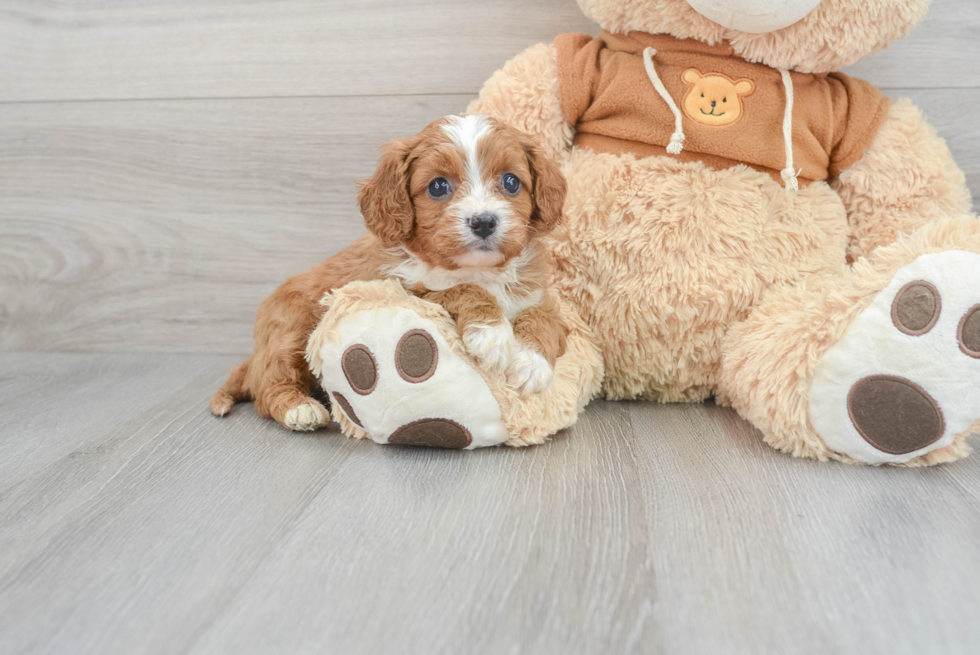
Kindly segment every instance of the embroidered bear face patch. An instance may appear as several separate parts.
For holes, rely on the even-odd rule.
[[[733,80],[726,75],[719,73],[703,75],[697,69],[691,68],[683,72],[682,79],[688,87],[683,100],[683,109],[686,115],[697,123],[712,126],[725,126],[733,124],[740,120],[744,112],[743,99],[754,92],[755,86],[752,80],[746,79]]]

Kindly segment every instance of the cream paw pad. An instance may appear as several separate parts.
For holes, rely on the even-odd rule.
[[[509,438],[500,407],[483,376],[471,364],[451,319],[443,308],[410,295],[392,280],[350,284],[323,299],[328,311],[310,338],[306,356],[314,373],[331,399],[333,415],[348,436],[369,438],[378,443],[469,449],[498,445]]]
[[[969,430],[980,417],[980,254],[957,250],[923,255],[897,271],[891,282],[820,361],[812,384],[809,403],[811,423],[828,447],[861,462],[875,464],[902,463],[953,443],[956,436]]]

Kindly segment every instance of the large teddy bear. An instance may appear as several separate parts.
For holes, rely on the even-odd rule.
[[[583,10],[603,28],[600,37],[570,33],[528,49],[492,76],[467,112],[488,114],[534,135],[561,165],[568,182],[565,223],[549,238],[557,266],[555,278],[571,333],[551,385],[542,393],[523,397],[499,374],[481,369],[465,352],[447,314],[389,281],[351,284],[325,299],[326,314],[310,340],[307,358],[332,400],[333,412],[347,434],[388,442],[464,447],[536,444],[572,423],[591,397],[694,402],[714,397],[754,424],[773,447],[800,457],[910,466],[952,461],[969,453],[965,440],[980,424],[980,222],[968,214],[972,198],[945,144],[909,100],[891,101],[866,82],[836,72],[906,35],[925,15],[929,0],[578,0]],[[428,371],[424,382],[400,372],[409,366]]]

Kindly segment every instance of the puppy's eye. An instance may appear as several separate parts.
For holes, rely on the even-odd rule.
[[[700,96],[702,98],[704,98],[705,97],[703,93],[701,93]]]
[[[511,195],[515,195],[521,190],[521,182],[513,173],[507,173],[503,175],[501,182],[505,192]]]
[[[451,186],[448,180],[443,177],[437,177],[430,182],[428,188],[428,192],[431,197],[435,199],[443,198],[449,194],[451,190]]]
[[[723,99],[723,103],[727,103],[727,97],[726,97],[724,98]]]

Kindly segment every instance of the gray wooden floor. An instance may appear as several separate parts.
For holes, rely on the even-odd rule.
[[[281,280],[337,251],[364,231],[353,203],[354,178],[370,174],[381,141],[410,134],[438,116],[462,110],[492,71],[524,47],[566,31],[595,31],[571,0],[340,1],[121,0],[69,3],[0,0],[0,653],[130,654],[135,653],[978,653],[980,645],[980,457],[928,470],[874,469],[791,460],[764,447],[758,434],[729,411],[716,407],[594,402],[575,427],[542,448],[465,453],[380,446],[343,439],[334,428],[312,435],[289,434],[244,406],[222,421],[208,415],[205,401],[233,363],[250,349],[255,307]],[[980,195],[980,127],[966,108],[980,106],[980,4],[974,0],[935,0],[929,19],[909,38],[850,71],[924,107]]]

